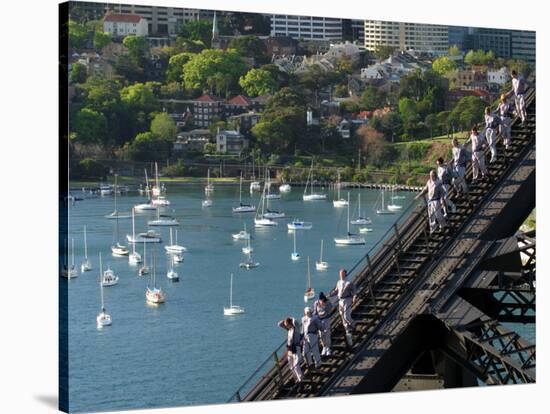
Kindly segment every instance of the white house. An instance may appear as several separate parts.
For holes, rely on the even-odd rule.
[[[240,133],[236,131],[228,130],[219,130],[216,136],[216,149],[219,153],[235,155],[240,155],[244,149],[248,148],[248,140]]]
[[[114,37],[124,37],[129,35],[142,36],[148,36],[148,23],[146,19],[140,16],[133,14],[122,14],[110,13],[105,16],[103,22],[103,31]]]
[[[487,73],[487,79],[488,83],[491,83],[501,85],[501,86],[505,84],[510,78],[510,76],[507,68],[506,67],[502,67],[502,68],[496,71],[488,70]]]

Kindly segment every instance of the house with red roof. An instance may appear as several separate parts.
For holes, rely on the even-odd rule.
[[[224,103],[223,99],[207,94],[205,94],[191,101],[192,106],[191,110],[193,114],[193,124],[200,128],[206,128],[216,121],[224,119],[225,116],[224,111]]]
[[[146,19],[136,14],[129,14],[109,13],[104,16],[103,23],[103,31],[110,34],[113,37],[118,38],[131,35],[140,36],[148,36],[148,24]]]

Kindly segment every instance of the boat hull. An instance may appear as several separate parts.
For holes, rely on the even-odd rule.
[[[303,195],[303,200],[306,201],[320,201],[328,199],[326,194],[310,194],[308,195]]]
[[[334,238],[334,241],[336,245],[363,245],[366,243],[364,238],[358,237],[350,237],[346,238]]]

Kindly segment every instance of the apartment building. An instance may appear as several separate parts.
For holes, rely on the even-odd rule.
[[[271,36],[288,36],[293,38],[302,40],[333,41],[337,41],[342,40],[343,35],[342,24],[342,19],[322,17],[301,16],[279,15],[275,14],[271,16]]]

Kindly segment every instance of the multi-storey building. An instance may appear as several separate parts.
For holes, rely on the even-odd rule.
[[[536,32],[534,31],[513,30],[511,33],[511,44],[512,58],[517,59],[522,59],[534,65],[536,61]]]
[[[129,35],[142,36],[147,36],[148,32],[148,27],[146,19],[134,14],[128,14],[108,13],[103,20],[103,31],[114,37],[124,37]]]
[[[536,32],[523,30],[494,29],[482,28],[474,28],[471,30],[472,44],[472,48],[477,49],[481,49],[487,51],[492,50],[497,57],[506,58],[522,59],[532,64],[536,62]]]
[[[275,14],[271,16],[271,36],[289,36],[295,39],[308,40],[330,40],[328,41],[342,40],[342,19],[322,17],[301,16],[281,15]]]
[[[141,5],[119,4],[113,4],[105,3],[105,10],[111,10],[116,13],[127,14],[134,14],[146,19],[148,24],[148,33],[155,35],[176,35],[179,26],[189,21],[197,20],[199,17],[199,10],[173,7],[147,6]]]
[[[448,36],[448,26],[444,26],[424,24],[380,21],[365,20],[364,26],[365,48],[370,51],[375,51],[382,46],[388,46],[396,48],[400,50],[412,50],[429,53],[435,55],[443,55],[447,54],[449,45]]]

